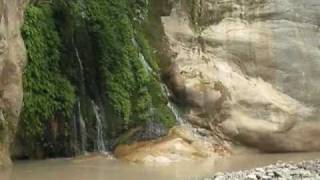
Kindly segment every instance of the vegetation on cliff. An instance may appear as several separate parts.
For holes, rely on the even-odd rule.
[[[22,30],[22,34],[28,51],[28,64],[25,69],[23,82],[24,90],[24,106],[21,119],[21,126],[23,130],[25,138],[28,139],[28,144],[32,150],[35,150],[36,146],[47,146],[44,142],[44,132],[49,122],[54,119],[56,115],[60,114],[65,118],[70,117],[75,99],[74,89],[68,81],[60,72],[61,67],[60,56],[60,47],[61,45],[59,37],[56,31],[50,7],[46,5],[41,7],[30,5],[25,14],[26,19]]]
[[[38,2],[28,6],[25,16],[25,23],[22,30],[28,53],[28,64],[24,73],[24,106],[22,116],[21,131],[26,141],[30,142],[30,150],[31,155],[37,151],[48,151],[45,146],[50,146],[53,151],[55,145],[52,140],[47,138],[52,123],[62,124],[63,130],[62,141],[66,142],[70,140],[72,117],[77,99],[80,99],[85,111],[91,106],[90,101],[82,99],[90,99],[101,102],[106,118],[105,125],[108,129],[108,134],[106,138],[116,137],[121,133],[129,129],[145,125],[152,121],[164,124],[168,127],[172,126],[175,122],[173,114],[166,105],[168,100],[161,89],[158,66],[155,55],[144,34],[140,29],[148,13],[148,0],[75,0],[69,1],[55,0],[51,2]],[[86,117],[86,123],[92,123],[91,117]],[[51,153],[57,156],[57,151]]]
[[[100,95],[105,97],[105,106],[109,107],[108,111],[110,119],[109,123],[115,123],[115,126],[111,131],[127,129],[146,124],[149,120],[156,120],[170,126],[174,125],[174,118],[166,105],[167,100],[161,91],[160,80],[158,76],[159,69],[156,59],[148,42],[140,28],[145,20],[148,10],[148,1],[144,0],[137,0],[133,1],[123,0],[97,0],[91,1],[79,0],[68,3],[64,3],[67,9],[72,9],[73,11],[69,20],[64,19],[63,25],[70,20],[75,23],[71,27],[76,46],[81,47],[81,59],[83,60],[87,70],[85,79],[91,79],[90,71],[96,71],[99,73],[93,78],[97,79],[100,90]],[[87,62],[92,61],[97,63],[94,67]],[[81,41],[85,36],[87,41]],[[92,48],[91,52],[85,51]],[[90,87],[85,88],[90,90]]]

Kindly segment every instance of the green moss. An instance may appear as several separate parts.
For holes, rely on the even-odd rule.
[[[30,5],[27,9],[25,15],[25,22],[22,29],[22,33],[28,53],[28,63],[25,69],[23,78],[24,96],[24,106],[21,118],[24,136],[28,139],[30,145],[34,147],[36,142],[43,139],[45,126],[55,117],[56,113],[61,113],[65,116],[70,115],[75,99],[74,90],[70,83],[62,76],[59,70],[60,50],[60,40],[55,27],[54,21],[52,17],[52,11],[50,5],[36,6]]]

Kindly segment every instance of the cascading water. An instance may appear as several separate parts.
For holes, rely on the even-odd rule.
[[[76,144],[76,150],[77,154],[84,154],[86,153],[87,139],[87,132],[86,125],[83,118],[81,111],[81,105],[80,100],[78,100],[77,105],[76,112],[74,116],[73,124],[74,134],[74,140]]]
[[[75,133],[75,138],[77,141],[79,146],[78,148],[80,152],[78,153],[82,154],[86,154],[87,140],[87,131],[86,124],[82,115],[81,108],[81,101],[80,98],[77,102],[77,109],[74,122],[74,126],[76,134]],[[80,79],[80,97],[84,95],[85,94],[84,75],[84,70],[82,61],[79,54],[78,48],[75,46],[74,45],[75,56],[79,65]],[[74,41],[73,38],[72,41]]]
[[[141,53],[139,53],[139,59],[143,65],[145,70],[150,74],[151,74],[153,70],[149,64],[145,59],[144,55]]]
[[[96,150],[99,152],[106,152],[106,149],[104,139],[104,131],[102,122],[103,119],[101,114],[100,109],[96,103],[93,100],[91,101],[92,105],[96,120],[96,130],[97,134],[96,145]]]
[[[79,117],[80,129],[81,145],[81,152],[84,153],[86,152],[87,139],[87,135],[86,124],[85,124],[81,111],[80,101],[78,104],[79,110]]]
[[[179,112],[177,107],[176,106],[176,105],[169,100],[167,104],[168,108],[171,110],[174,115],[176,120],[179,125],[185,124],[185,121],[180,114],[180,112]],[[173,96],[172,95],[170,91],[166,85],[162,83],[161,86],[162,92],[165,96],[169,98],[169,97]]]
[[[83,95],[85,90],[84,83],[84,79],[85,81],[84,76],[84,70],[82,61],[79,54],[78,48],[75,46],[74,48],[77,61],[78,61],[80,74],[80,86],[82,95]]]
[[[175,104],[174,104],[169,100],[167,105],[170,110],[171,110],[174,115],[176,120],[180,125],[183,124],[184,124],[184,120],[180,114]],[[149,74],[151,74],[153,70],[152,69],[148,63],[145,59],[143,55],[140,52],[139,56],[140,56],[139,58],[144,66],[147,72],[149,72]],[[169,90],[165,84],[161,84],[161,87],[164,95],[169,98],[171,95],[170,91]]]
[[[81,77],[85,76],[83,74],[83,65],[80,57],[79,52],[76,46],[75,49],[76,58],[78,61],[80,69]]]
[[[169,100],[167,105],[168,107],[172,112],[173,113],[178,124],[183,125],[181,124],[185,124],[184,120],[180,114],[176,106],[170,101]],[[139,59],[143,65],[146,72],[150,73],[148,74],[150,75],[153,71],[152,67],[149,64],[146,60],[143,54],[141,53],[139,53]],[[169,90],[166,85],[162,83],[161,85],[162,91],[165,96],[169,98],[171,95],[170,91]],[[135,39],[132,40],[132,41],[135,47],[138,47],[138,45]],[[150,110],[152,110],[151,108]]]
[[[78,135],[79,134],[78,127],[78,109],[79,108],[75,109],[75,111],[73,115],[73,119],[72,130],[73,134],[72,141],[73,146],[74,154],[78,154],[80,153],[76,150],[80,150],[79,146]]]
[[[139,53],[139,59],[143,65],[143,66],[147,73],[151,74],[153,71],[153,69],[152,68],[146,60],[144,56],[140,51]],[[139,49],[139,46],[135,38],[133,38],[132,41],[133,45],[138,49]]]
[[[180,114],[180,113],[177,108],[175,104],[173,104],[170,100],[167,105],[170,110],[171,110],[175,117],[177,122],[178,122],[179,125],[185,124],[185,122],[181,115]]]
[[[75,46],[73,38],[72,40],[74,49],[74,54],[78,64],[79,72],[79,90],[80,90],[78,95],[79,99],[77,103],[77,109],[74,122],[75,134],[75,138],[78,145],[77,150],[80,151],[79,154],[86,154],[87,148],[92,149],[89,147],[87,147],[87,141],[91,142],[92,139],[94,146],[94,150],[98,152],[105,153],[106,151],[106,147],[104,139],[103,117],[99,107],[93,100],[88,101],[88,97],[86,93],[85,78],[83,61],[82,60],[78,48]],[[93,121],[95,121],[95,126],[91,127],[89,122],[88,127],[86,127],[86,123],[81,112],[81,106],[84,102],[85,107],[90,109],[91,106],[93,111],[90,111],[94,113],[94,118],[86,116],[83,116],[87,119],[92,118]],[[95,128],[95,131],[96,135],[90,134],[92,131],[88,128]],[[89,103],[89,106],[86,105]]]
[[[171,93],[167,86],[163,83],[161,83],[161,88],[162,92],[166,97],[170,97],[171,95]]]

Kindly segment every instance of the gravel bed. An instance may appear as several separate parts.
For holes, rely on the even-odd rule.
[[[260,168],[229,173],[217,173],[213,176],[208,178],[204,178],[203,180],[320,180],[320,160],[313,161],[306,161],[296,164],[279,162],[275,164]]]

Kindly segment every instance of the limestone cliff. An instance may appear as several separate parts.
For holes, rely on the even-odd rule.
[[[22,99],[23,95],[22,90],[22,72],[25,61],[25,49],[20,33],[20,28],[22,24],[25,0],[1,0],[0,3],[0,70],[0,166],[9,163],[9,145],[12,140],[18,121],[19,114],[22,106]]]
[[[194,124],[214,131],[219,139],[223,141],[227,139],[271,152],[308,151],[320,150],[320,143],[318,139],[320,133],[319,108],[320,40],[319,22],[320,14],[320,2],[316,0],[301,1],[295,0],[198,0],[190,1],[182,0],[173,2],[173,8],[171,14],[162,18],[166,35],[169,41],[173,56],[172,60],[173,64],[167,74],[167,81],[176,96],[177,101],[188,105],[191,109],[186,115],[187,119]]]

